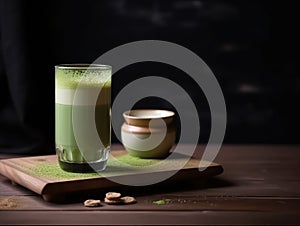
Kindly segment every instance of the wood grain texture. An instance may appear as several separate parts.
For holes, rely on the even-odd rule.
[[[220,211],[170,211],[166,210],[160,211],[106,211],[89,210],[91,211],[6,211],[0,212],[1,223],[5,225],[13,224],[25,224],[29,221],[31,225],[39,224],[66,225],[130,225],[213,225],[260,225],[264,224],[273,225],[287,225],[291,224],[295,225],[296,220],[299,216],[296,212],[288,213],[283,213],[273,214],[273,213],[237,211],[236,212]]]
[[[25,187],[41,195],[47,201],[63,202],[70,197],[67,196],[75,196],[80,192],[80,194],[89,192],[93,190],[109,188],[115,188],[123,186],[109,179],[112,178],[122,178],[122,180],[131,180],[132,181],[141,179],[145,177],[159,175],[168,172],[172,172],[174,168],[156,169],[150,172],[134,171],[125,170],[128,168],[123,168],[118,172],[111,176],[101,176],[93,178],[62,179],[42,177],[30,173],[29,169],[36,167],[38,164],[49,163],[56,163],[57,159],[55,155],[48,156],[40,156],[0,160],[0,173],[8,178],[12,181]],[[219,164],[214,163],[210,163],[210,166],[204,171],[199,172],[198,168],[200,163],[200,161],[196,159],[191,159],[187,165],[168,180],[170,181],[193,180],[211,177],[222,173],[223,169]],[[113,155],[118,156],[126,154],[126,151],[115,151]]]
[[[215,161],[222,164],[224,171],[221,175],[203,180],[186,181],[182,183],[174,183],[168,182],[164,184],[142,187],[120,187],[116,190],[125,195],[135,196],[138,200],[137,204],[126,206],[112,206],[104,205],[95,209],[87,208],[82,205],[83,197],[70,203],[60,204],[48,202],[44,202],[40,196],[18,185],[11,185],[10,180],[0,175],[0,201],[7,198],[13,198],[18,206],[14,208],[0,208],[0,224],[57,224],[125,224],[129,225],[160,224],[184,225],[189,224],[225,224],[229,225],[238,224],[256,224],[263,225],[267,224],[276,225],[300,224],[300,175],[298,170],[300,163],[300,146],[266,145],[223,145]],[[89,198],[103,199],[105,193],[111,189],[102,189],[87,194]],[[167,205],[154,205],[153,200],[168,199],[173,200]],[[195,156],[200,158],[203,153],[204,146],[198,146]],[[119,150],[120,146],[113,146],[114,150]]]

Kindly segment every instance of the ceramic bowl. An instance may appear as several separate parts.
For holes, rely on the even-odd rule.
[[[162,158],[166,157],[171,149],[175,142],[176,134],[176,130],[174,125],[173,120],[175,113],[171,111],[163,110],[132,110],[122,113],[125,120],[124,124],[122,125],[121,132],[122,142],[125,148],[129,154],[136,157],[145,158]]]

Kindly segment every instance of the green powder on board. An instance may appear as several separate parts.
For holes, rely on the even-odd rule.
[[[75,173],[67,172],[62,170],[57,162],[53,163],[49,162],[40,162],[34,167],[28,169],[28,173],[36,176],[41,177],[56,179],[74,179],[100,177],[102,173],[103,176],[115,175],[119,173],[111,169],[118,167],[123,167],[124,170],[131,170],[137,167],[149,166],[157,163],[162,160],[156,159],[142,159],[135,157],[133,157],[128,154],[117,157],[109,159],[107,165],[107,170],[100,173]]]
[[[109,158],[106,170],[102,172],[98,173],[75,173],[67,172],[62,170],[57,162],[40,162],[34,167],[27,169],[27,172],[35,176],[54,179],[70,179],[91,178],[105,176],[116,176],[123,175],[130,172],[136,172],[144,167],[148,167],[153,166],[155,170],[163,169],[161,170],[168,169],[166,170],[175,169],[179,166],[181,161],[180,159],[176,160],[148,159],[143,159],[136,157],[131,156],[128,154],[127,154],[113,158]],[[160,165],[154,165],[162,161],[165,161]],[[193,165],[190,162],[185,165]]]
[[[42,163],[40,163],[34,167],[29,169],[29,173],[30,173],[36,176],[41,177],[51,178],[58,179],[69,179],[84,178],[95,177],[99,177],[99,174],[97,173],[74,173],[63,171],[60,167],[58,163],[54,163],[44,162]]]
[[[119,161],[123,163],[125,163],[132,166],[148,166],[153,165],[158,163],[163,160],[161,159],[144,159],[137,157],[132,156],[128,154],[124,155],[115,158]]]

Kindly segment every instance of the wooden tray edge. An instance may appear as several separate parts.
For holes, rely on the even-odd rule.
[[[34,184],[33,181],[36,181],[36,177],[25,172],[19,171],[18,174],[15,173],[11,171],[11,165],[10,159],[6,159],[4,160],[0,160],[0,174],[9,179],[13,182],[23,186],[32,191],[38,194],[42,194],[42,191],[48,182],[40,180]]]

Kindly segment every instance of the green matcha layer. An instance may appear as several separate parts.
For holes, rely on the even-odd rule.
[[[79,128],[85,128],[85,116],[85,112],[92,108],[95,108],[95,122],[97,131],[102,143],[104,148],[108,148],[110,144],[110,136],[111,132],[110,125],[110,105],[84,106],[77,106],[56,104],[55,111],[55,133],[56,147],[62,150],[59,154],[60,160],[66,162],[73,162],[78,163],[98,161],[102,158],[102,153],[91,148],[79,150],[75,137],[72,120],[72,110],[75,109],[78,114],[82,115],[82,119],[77,122]],[[83,154],[82,157],[81,150]],[[88,145],[85,146],[88,147]]]
[[[80,83],[80,87],[84,88],[85,87],[105,87],[109,88],[111,85],[111,69],[108,65],[102,69],[103,68],[81,69],[66,69],[68,68],[63,69],[58,67],[55,68],[56,82],[56,87],[61,88],[63,88],[76,89]]]

